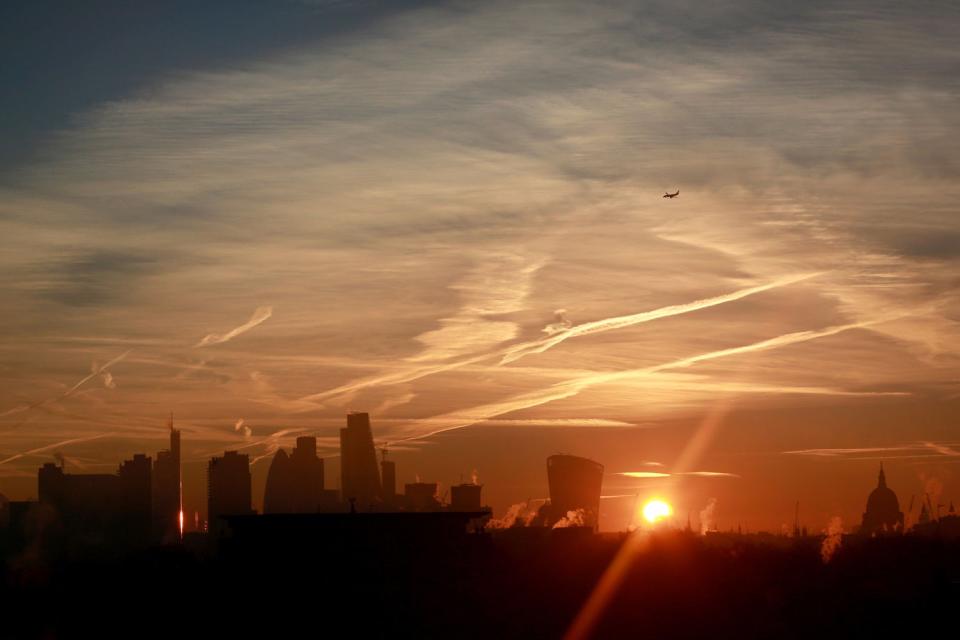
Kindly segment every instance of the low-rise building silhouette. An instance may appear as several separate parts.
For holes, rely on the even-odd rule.
[[[405,484],[404,501],[407,509],[415,511],[434,511],[439,509],[441,505],[438,499],[438,483],[434,482],[417,482]]]
[[[451,487],[451,498],[450,509],[454,511],[480,511],[482,507],[481,500],[481,495],[482,485],[464,483]]]
[[[150,458],[143,454],[136,454],[133,459],[122,462],[116,474],[68,474],[59,464],[47,463],[40,468],[38,475],[38,488],[39,502],[50,507],[71,539],[81,544],[121,541],[124,546],[146,544],[150,537],[151,505],[151,491]]]

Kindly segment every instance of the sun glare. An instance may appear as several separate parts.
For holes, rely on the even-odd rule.
[[[661,500],[651,500],[644,505],[643,510],[643,516],[649,523],[654,524],[672,515],[673,511],[671,506],[667,503]]]

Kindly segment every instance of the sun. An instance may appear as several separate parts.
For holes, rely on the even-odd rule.
[[[672,507],[666,502],[662,500],[656,499],[646,503],[643,508],[643,516],[649,523],[654,524],[672,515],[673,511]]]

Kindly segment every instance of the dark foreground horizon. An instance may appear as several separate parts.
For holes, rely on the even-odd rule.
[[[365,536],[347,526],[327,535],[288,538],[284,530],[240,532],[210,547],[200,537],[188,537],[184,543],[124,553],[45,549],[35,545],[0,562],[4,614],[0,636],[12,638],[124,637],[200,637],[547,638],[563,638],[606,569],[626,543],[643,538],[613,596],[587,636],[598,638],[796,638],[915,637],[948,622],[960,595],[960,543],[911,535],[873,538],[846,536],[827,563],[822,557],[822,536],[796,537],[718,533],[701,536],[685,531],[598,535],[583,529],[520,528],[452,537],[427,530],[402,533],[364,525]]]

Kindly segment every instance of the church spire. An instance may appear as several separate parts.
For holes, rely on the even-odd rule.
[[[880,463],[880,468],[878,480],[878,487],[882,488],[886,488],[886,481],[885,474],[883,468],[883,462]]]

